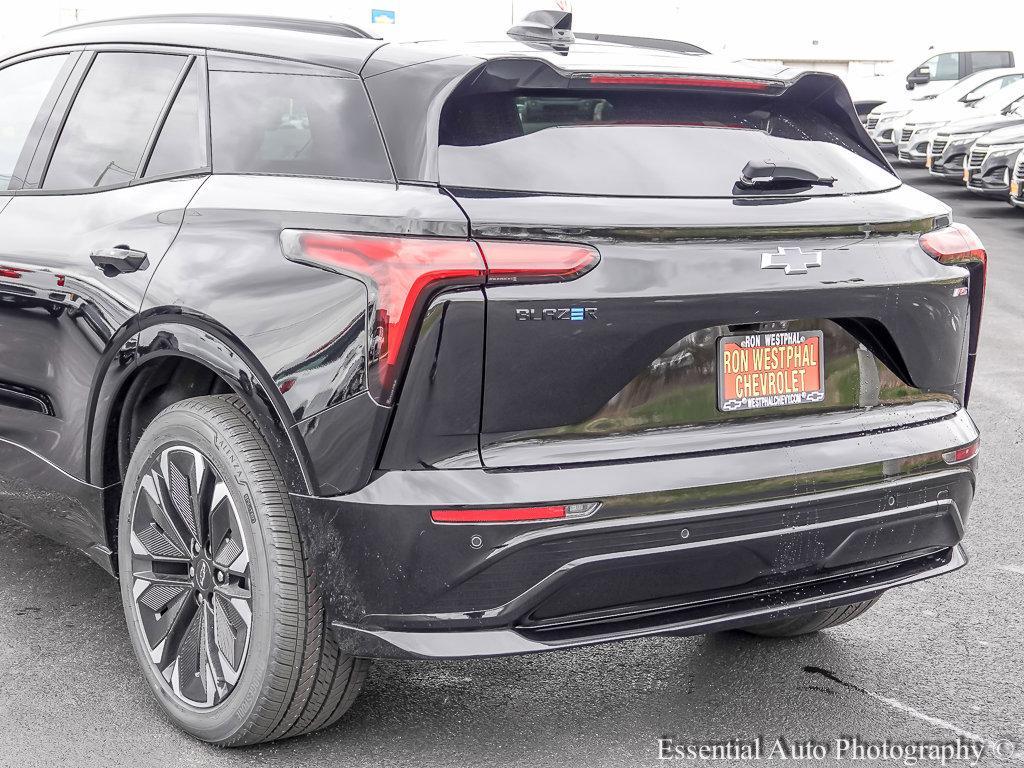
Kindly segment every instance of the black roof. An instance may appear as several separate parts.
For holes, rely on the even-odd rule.
[[[417,43],[387,43],[352,25],[314,20],[242,15],[206,14],[174,14],[131,17],[84,23],[52,31],[30,50],[72,45],[103,44],[150,44],[200,48],[289,59],[369,75],[426,61],[457,57],[480,62],[497,58],[530,58],[544,60],[556,68],[572,70],[586,67],[768,77],[775,73],[753,70],[749,65],[710,55],[693,55],[702,49],[686,45],[666,45],[664,41],[639,40],[594,34],[597,39],[581,39],[560,49],[506,38],[489,41],[428,41]],[[372,55],[372,66],[365,67]]]
[[[45,36],[34,49],[71,45],[98,44],[152,44],[203,48],[261,55],[307,62],[357,73],[371,54],[384,43],[352,25],[304,19],[293,19],[258,16],[203,14],[183,14],[132,17],[85,23],[56,30]]]
[[[310,19],[300,19],[268,16],[217,14],[155,14],[94,21],[76,24],[57,30],[53,33],[110,26],[122,26],[126,24],[214,24],[232,26],[254,27],[320,34],[330,34],[349,37],[373,39],[373,36],[358,27],[349,24]]]

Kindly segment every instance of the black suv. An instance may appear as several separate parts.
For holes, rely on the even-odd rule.
[[[40,532],[80,549],[119,578],[130,637],[145,677],[172,720],[203,740],[229,746],[291,736],[330,724],[353,702],[371,658],[475,657],[552,650],[654,634],[682,635],[738,628],[773,637],[815,631],[859,616],[886,590],[962,567],[961,540],[974,492],[978,431],[966,412],[985,285],[986,255],[976,237],[933,198],[902,185],[863,128],[840,80],[824,73],[779,79],[705,55],[573,39],[563,20],[538,19],[499,42],[386,44],[344,25],[262,18],[170,16],[69,27],[0,64],[0,341],[0,510]]]

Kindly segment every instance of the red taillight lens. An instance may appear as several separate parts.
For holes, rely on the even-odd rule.
[[[474,241],[361,235],[284,229],[281,236],[283,252],[288,259],[354,277],[367,286],[369,309],[369,387],[375,398],[383,404],[391,404],[398,385],[399,374],[422,306],[434,293],[444,288],[481,285],[487,282],[544,282],[574,279],[589,271],[599,260],[597,250],[586,246],[557,243],[487,241],[479,244]]]
[[[659,86],[666,86],[754,91],[767,91],[774,88],[780,88],[784,85],[777,81],[736,78],[718,78],[689,75],[649,74],[592,74],[583,76],[589,84],[598,85]]]
[[[942,264],[961,266],[968,270],[970,277],[969,297],[970,321],[966,383],[964,402],[969,400],[978,345],[987,279],[987,253],[979,237],[967,225],[956,223],[944,228],[926,233],[919,240],[921,248]]]
[[[578,278],[593,268],[599,260],[598,252],[591,247],[572,244],[498,241],[480,241],[480,245],[486,264],[488,283],[526,282],[530,283],[563,281]]]
[[[391,403],[397,384],[398,364],[410,324],[430,292],[446,286],[483,284],[485,277],[484,264],[477,246],[470,241],[372,236],[286,230],[282,235],[283,250],[289,259],[349,275],[361,280],[367,286],[369,313],[368,343],[369,383],[372,394],[382,403]]]
[[[983,245],[977,235],[967,225],[956,223],[944,228],[921,235],[920,242],[921,247],[934,258],[943,264],[960,265],[975,263],[987,265],[987,255]]]
[[[476,524],[516,523],[584,518],[593,514],[600,505],[595,502],[563,505],[507,508],[445,509],[431,510],[431,520],[436,523]]]
[[[956,464],[968,461],[974,458],[978,455],[980,448],[980,439],[968,445],[955,450],[943,453],[943,460],[948,464]]]

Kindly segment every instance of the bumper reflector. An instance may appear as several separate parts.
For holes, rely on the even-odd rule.
[[[531,507],[456,509],[437,509],[431,511],[431,520],[436,523],[459,524],[479,524],[516,523],[585,518],[593,514],[600,504],[592,503]]]
[[[943,458],[946,463],[951,465],[965,462],[974,458],[978,455],[980,447],[980,441],[976,441],[968,445],[942,454]]]

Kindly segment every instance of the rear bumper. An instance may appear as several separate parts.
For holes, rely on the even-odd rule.
[[[342,651],[354,655],[378,658],[465,658],[534,653],[658,635],[683,636],[723,631],[868,600],[890,589],[955,571],[967,563],[967,555],[961,545],[851,574],[827,581],[805,583],[787,588],[750,593],[726,602],[710,602],[668,607],[659,611],[638,611],[621,615],[615,623],[589,624],[568,624],[539,630],[522,627],[465,631],[394,631],[356,627],[336,621],[331,625]]]
[[[949,417],[902,429],[753,450],[707,453],[655,461],[510,471],[435,470],[386,472],[359,492],[335,498],[294,497],[307,549],[324,586],[326,607],[340,646],[347,652],[370,657],[468,657],[526,653],[656,634],[680,635],[720,630],[867,599],[893,587],[952,571],[967,562],[960,545],[974,492],[975,462],[946,466],[940,452],[975,441],[979,435],[967,413],[962,410]],[[487,525],[440,525],[430,522],[430,510],[437,507],[534,505],[558,501],[600,501],[594,517],[570,522]]]

